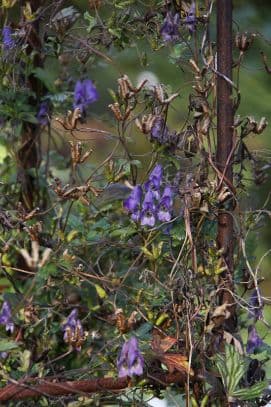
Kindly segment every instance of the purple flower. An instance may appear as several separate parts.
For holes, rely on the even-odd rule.
[[[135,375],[139,376],[143,374],[144,359],[138,347],[138,342],[135,337],[131,337],[131,339],[125,342],[123,345],[117,361],[118,375],[120,377],[124,377],[129,376],[131,377]]]
[[[262,310],[262,304],[259,303],[259,297],[257,296],[261,296],[260,292],[255,289],[252,293],[252,294],[249,300],[249,317],[251,318],[255,318],[255,320],[262,319],[263,315]]]
[[[260,338],[254,325],[250,325],[248,328],[248,339],[247,343],[246,348],[247,353],[254,353],[254,352],[256,349],[264,344],[263,340]]]
[[[151,173],[148,180],[145,184],[145,187],[146,191],[152,191],[154,195],[155,198],[158,199],[160,198],[160,192],[159,192],[163,174],[163,170],[161,165],[159,164],[157,164]]]
[[[167,42],[173,42],[179,39],[179,33],[180,19],[178,12],[174,15],[172,12],[168,12],[165,18],[162,26],[160,32],[164,41]]]
[[[83,329],[80,319],[78,319],[78,311],[79,310],[75,309],[69,315],[65,324],[63,324],[64,335],[63,338],[65,342],[69,344],[78,351],[80,351],[83,343],[85,339],[85,335]]]
[[[169,138],[169,130],[165,123],[164,119],[160,116],[159,116],[157,117],[156,117],[152,126],[150,134],[151,134],[151,139],[154,140],[155,140],[162,144],[168,142]]]
[[[6,327],[6,331],[10,331],[12,334],[14,330],[14,324],[12,320],[11,308],[10,307],[9,303],[6,301],[4,301],[0,314],[0,324],[5,326]]]
[[[12,36],[12,29],[8,26],[4,26],[2,30],[2,39],[4,47],[5,50],[9,50],[11,49],[15,46],[15,42]]]
[[[85,80],[81,82],[80,80],[76,82],[74,93],[74,100],[73,107],[74,109],[79,108],[83,116],[84,115],[86,114],[86,109],[88,105],[96,101],[97,101],[99,96],[96,88],[92,81],[88,79]]]
[[[156,219],[156,207],[154,201],[155,196],[154,195],[153,191],[149,190],[146,194],[142,205],[141,220],[141,225],[144,226],[148,226],[152,227],[155,225]]]
[[[134,221],[138,221],[140,217],[140,207],[143,191],[142,193],[142,188],[140,185],[136,185],[129,196],[124,202],[124,206],[131,215],[131,216]]]
[[[191,35],[194,31],[195,32],[197,20],[196,17],[196,5],[194,1],[193,0],[189,9],[187,17],[185,19],[185,23],[186,23],[190,33]]]
[[[172,189],[168,186],[166,186],[163,193],[161,200],[158,207],[158,211],[157,215],[159,220],[162,222],[167,222],[171,220],[171,213],[173,202],[173,194]]]
[[[48,102],[45,101],[41,103],[39,107],[39,111],[37,115],[37,119],[40,125],[44,126],[48,125],[49,121],[49,107]]]

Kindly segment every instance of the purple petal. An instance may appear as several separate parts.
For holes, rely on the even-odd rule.
[[[254,353],[254,352],[256,349],[264,344],[263,340],[260,338],[255,327],[255,326],[250,325],[248,328],[248,339],[247,343],[246,348],[247,353]]]
[[[160,32],[162,37],[165,42],[173,42],[179,39],[179,32],[180,18],[178,13],[177,12],[174,16],[171,12],[168,12],[161,28]]]

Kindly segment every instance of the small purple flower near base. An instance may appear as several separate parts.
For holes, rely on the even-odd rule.
[[[141,225],[144,226],[148,226],[152,227],[155,225],[156,219],[156,207],[154,201],[155,196],[153,192],[151,190],[146,193],[142,206],[141,219]]]
[[[65,342],[69,344],[78,351],[81,351],[81,347],[83,343],[85,340],[85,335],[80,319],[78,319],[78,311],[79,310],[75,309],[69,315],[65,324],[63,324],[64,335],[63,338]]]
[[[173,194],[172,189],[168,186],[166,186],[163,193],[160,203],[159,203],[157,216],[158,218],[161,222],[169,222],[171,219],[171,214],[173,202]]]
[[[37,115],[37,119],[40,125],[45,126],[47,126],[49,122],[49,107],[48,102],[45,101],[40,104],[39,111]]]
[[[185,18],[185,22],[189,30],[189,31],[191,35],[194,31],[195,33],[197,20],[196,17],[196,5],[194,1],[193,0],[189,9],[187,17]]]
[[[172,12],[168,12],[165,18],[162,26],[160,32],[162,37],[165,42],[174,42],[179,39],[179,34],[180,18],[178,12],[174,15]]]
[[[248,338],[246,348],[247,353],[254,353],[255,350],[264,344],[263,340],[262,340],[258,334],[256,329],[255,326],[251,325],[248,328]]]
[[[15,42],[12,36],[12,29],[8,26],[4,26],[2,30],[2,39],[4,47],[5,50],[9,50],[11,49],[15,46]]]
[[[10,307],[9,303],[6,301],[4,301],[0,314],[0,324],[5,326],[7,333],[9,330],[12,334],[14,330],[14,324],[12,320],[11,308]]]
[[[79,108],[83,116],[84,115],[86,114],[86,109],[89,105],[98,100],[99,96],[96,88],[92,81],[88,79],[81,81],[80,80],[76,82],[74,93],[74,100],[73,107],[74,109]]]
[[[143,374],[144,363],[144,359],[139,349],[137,340],[135,337],[131,337],[131,339],[125,342],[123,345],[117,361],[118,375],[119,377],[134,376],[134,375],[139,376]]]

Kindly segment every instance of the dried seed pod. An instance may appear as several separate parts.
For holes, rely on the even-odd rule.
[[[121,112],[120,107],[118,102],[114,102],[116,103],[111,104],[108,106],[113,112],[115,116],[115,117],[118,121],[122,121],[123,119],[122,113]]]
[[[255,130],[256,134],[261,134],[264,130],[267,127],[268,123],[265,117],[262,117],[259,122],[258,122]]]
[[[253,34],[245,32],[243,33],[237,33],[235,37],[235,44],[238,49],[243,52],[247,51],[252,44],[256,35],[252,33]]]

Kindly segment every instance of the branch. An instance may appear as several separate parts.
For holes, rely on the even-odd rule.
[[[50,396],[61,396],[70,394],[87,393],[103,392],[123,390],[131,385],[131,380],[129,377],[119,378],[108,378],[100,378],[88,380],[78,381],[54,382],[48,380],[36,379],[41,383],[35,384],[29,382],[13,384],[9,384],[0,390],[0,401],[2,402],[10,400],[22,400],[22,399],[39,397],[43,395]],[[184,385],[186,381],[186,373],[176,372],[178,373],[166,374],[160,374],[148,375],[149,382],[158,384],[164,386],[174,383],[177,384]]]

